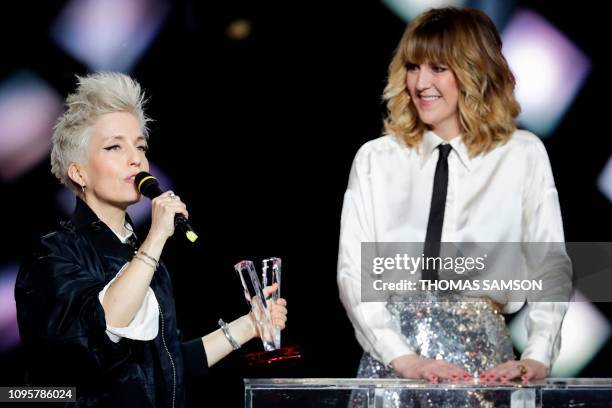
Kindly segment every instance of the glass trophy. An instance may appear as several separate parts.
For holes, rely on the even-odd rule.
[[[262,261],[262,281],[263,287],[272,286],[273,284],[277,284],[277,289],[271,296],[272,301],[276,302],[280,296],[281,288],[281,268],[282,262],[280,258],[271,257]],[[275,326],[273,327],[274,343],[277,349],[280,348],[281,342],[281,331],[280,327]]]
[[[280,298],[281,282],[281,270],[282,262],[280,258],[271,257],[263,260],[260,280],[253,262],[248,259],[235,264],[235,269],[238,274],[242,284],[245,298],[252,312],[256,326],[264,347],[264,352],[255,352],[245,355],[248,364],[253,366],[264,365],[302,358],[302,346],[296,345],[281,348],[281,331],[280,327],[273,325],[268,306],[269,302],[275,302]],[[274,285],[278,285],[277,290],[266,300],[262,288]]]
[[[242,284],[245,298],[251,309],[252,314],[255,320],[256,327],[263,344],[265,351],[272,351],[280,349],[280,330],[273,326],[267,303],[267,299],[265,297],[253,262],[249,260],[245,260],[235,264],[235,269],[238,274]],[[277,279],[277,278],[271,275],[270,279]],[[277,297],[272,299],[277,299],[279,295],[273,294]],[[270,273],[273,275],[273,266]],[[269,281],[266,276],[265,282]],[[278,264],[280,267],[280,258]],[[279,283],[279,280],[275,281]]]

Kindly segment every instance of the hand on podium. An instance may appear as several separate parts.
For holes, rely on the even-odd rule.
[[[547,377],[548,371],[548,367],[541,362],[531,359],[524,359],[522,360],[514,360],[505,362],[494,367],[482,373],[489,378],[507,380],[520,379],[524,382],[543,379]]]
[[[401,377],[415,379],[425,379],[435,383],[440,379],[456,380],[470,378],[473,376],[461,368],[447,361],[425,358],[415,355],[403,355],[392,360],[391,364],[394,369]]]

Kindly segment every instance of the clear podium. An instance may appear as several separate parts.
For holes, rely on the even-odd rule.
[[[434,384],[418,380],[392,379],[372,379],[304,378],[280,379],[245,379],[245,408],[281,407],[347,407],[358,406],[371,408],[396,407],[422,407],[426,406],[445,407],[507,407],[511,408],[560,407],[612,407],[612,379],[594,378],[553,378],[526,384],[512,382],[508,383],[484,383],[479,379],[471,379],[454,383],[444,382]]]

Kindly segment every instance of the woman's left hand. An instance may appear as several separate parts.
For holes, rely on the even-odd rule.
[[[524,382],[543,379],[547,377],[548,368],[541,362],[531,359],[525,359],[523,360],[512,360],[498,365],[482,373],[481,376],[485,376],[489,379],[499,379],[503,381],[516,379],[520,379]]]
[[[286,300],[282,298],[278,298],[275,302],[271,300],[268,300],[268,306],[273,326],[274,325],[280,328],[281,330],[285,328],[287,319],[287,304]],[[266,287],[263,290],[264,297],[267,299],[270,295],[276,291],[279,285],[275,283],[274,285]]]

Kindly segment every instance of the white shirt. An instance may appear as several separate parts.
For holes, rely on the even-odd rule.
[[[355,329],[356,337],[362,348],[385,365],[401,355],[416,353],[402,336],[383,302],[361,302],[361,242],[423,242],[426,234],[435,170],[439,153],[438,144],[449,143],[452,147],[448,160],[449,172],[447,195],[441,242],[565,242],[558,196],[545,147],[539,138],[527,131],[516,130],[508,142],[483,155],[469,159],[467,148],[460,137],[445,141],[431,131],[424,133],[420,149],[410,148],[393,136],[387,135],[364,144],[357,153],[353,163],[343,203],[337,276],[341,300]],[[560,347],[560,329],[568,304],[564,303],[528,303],[528,341],[521,359],[532,358],[550,367],[556,358]],[[519,310],[523,302],[505,303],[504,312],[511,313]]]
[[[107,322],[106,333],[111,340],[116,343],[120,341],[123,337],[138,340],[152,340],[157,336],[159,328],[159,306],[153,290],[149,287],[141,305],[134,317],[128,326],[119,328],[110,326]],[[113,279],[100,291],[99,297],[100,304],[102,304],[106,291],[110,286],[123,272],[130,262],[124,264]],[[126,228],[130,231],[127,235],[123,237],[116,233],[115,234],[124,244],[133,233],[132,227],[126,223]]]

